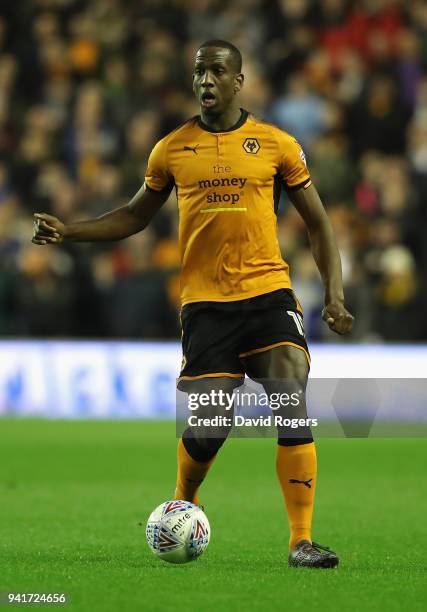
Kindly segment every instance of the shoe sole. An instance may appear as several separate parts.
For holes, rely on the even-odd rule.
[[[337,558],[325,558],[320,565],[312,565],[296,564],[288,563],[288,566],[294,568],[318,569],[332,569],[337,567],[339,563],[339,559]]]
[[[320,568],[328,569],[332,569],[338,566],[339,562],[339,559],[337,558],[333,558],[331,559],[325,559]]]

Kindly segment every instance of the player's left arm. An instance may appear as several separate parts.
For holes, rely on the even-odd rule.
[[[322,278],[325,286],[325,306],[322,313],[322,318],[328,325],[330,329],[339,334],[345,334],[351,331],[353,325],[354,317],[345,309],[341,261],[332,226],[315,187],[311,183],[310,186],[290,190],[289,195],[291,200],[303,219],[308,230],[313,256]]]

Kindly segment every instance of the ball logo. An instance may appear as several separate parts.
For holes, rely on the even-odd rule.
[[[191,518],[191,516],[187,511],[186,513],[180,516],[177,521],[174,525],[171,530],[174,533],[178,531],[184,526],[185,522]]]
[[[243,147],[246,152],[253,155],[257,154],[261,147],[259,141],[255,138],[246,138],[243,143]]]

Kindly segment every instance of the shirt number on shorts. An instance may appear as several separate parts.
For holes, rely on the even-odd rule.
[[[302,316],[298,313],[294,311],[287,311],[287,313],[294,321],[298,331],[301,336],[305,337],[305,335],[303,325],[303,321]]]

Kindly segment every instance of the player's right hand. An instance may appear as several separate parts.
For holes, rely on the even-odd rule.
[[[62,242],[65,236],[65,225],[55,217],[45,213],[34,213],[34,226],[32,242],[38,245],[43,245]]]

